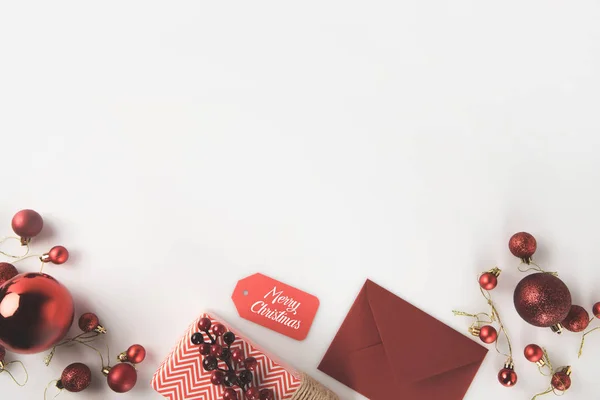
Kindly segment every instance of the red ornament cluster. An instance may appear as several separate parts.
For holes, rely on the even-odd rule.
[[[215,385],[224,385],[223,400],[239,400],[238,387],[246,400],[274,400],[273,390],[265,389],[259,390],[256,386],[252,386],[254,379],[253,371],[257,369],[257,360],[253,357],[245,357],[242,349],[238,347],[231,347],[236,340],[235,334],[227,330],[223,324],[213,324],[209,318],[202,318],[198,324],[199,332],[194,333],[190,339],[193,344],[199,346],[199,351],[203,358],[202,365],[204,370],[211,372],[211,383]]]
[[[570,366],[563,367],[558,370],[554,370],[546,352],[546,351],[536,344],[528,344],[524,350],[524,355],[527,360],[538,365],[539,370],[542,375],[551,377],[550,388],[545,391],[534,396],[534,399],[542,395],[554,392],[557,395],[561,395],[571,387],[571,377],[572,371]],[[549,373],[542,372],[543,367],[547,369]]]

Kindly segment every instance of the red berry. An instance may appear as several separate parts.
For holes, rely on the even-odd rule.
[[[211,331],[215,336],[221,336],[227,331],[225,327],[221,324],[216,324],[212,326]]]
[[[272,390],[267,389],[263,389],[261,390],[260,391],[260,400],[274,400],[274,396]]]
[[[221,346],[217,344],[214,344],[210,346],[210,354],[215,357],[221,356],[220,355],[222,351],[222,346]]]
[[[202,343],[204,344],[200,344],[199,349],[200,354],[205,356],[211,354],[211,345],[207,343]]]
[[[256,368],[257,362],[255,358],[253,357],[249,357],[244,360],[244,368],[246,368],[248,370],[253,370]]]
[[[479,337],[484,343],[489,344],[494,343],[497,339],[498,334],[495,328],[489,325],[484,325],[486,326],[481,327]]]
[[[250,387],[252,388],[247,389],[245,393],[245,394],[248,399],[249,400],[259,400],[260,398],[260,394],[258,389],[254,387]]]
[[[237,392],[233,389],[229,388],[226,388],[224,391],[223,396],[223,400],[238,400]]]
[[[243,350],[240,348],[236,348],[231,350],[231,355],[232,359],[236,362],[243,362],[245,357],[244,354]]]
[[[208,318],[203,318],[198,322],[198,326],[199,330],[203,331],[207,331],[210,329],[211,325],[211,320]]]
[[[211,372],[211,383],[214,385],[221,385],[223,382],[224,377],[224,373],[222,371],[216,370]]]
[[[544,355],[543,351],[541,347],[535,344],[530,344],[525,347],[524,351],[524,355],[527,360],[533,363],[536,363],[542,359]]]
[[[494,289],[497,285],[498,281],[497,277],[493,274],[489,272],[486,272],[480,276],[479,281],[480,286],[485,290],[490,290]]]

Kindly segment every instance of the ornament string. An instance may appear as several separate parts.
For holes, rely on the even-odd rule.
[[[22,362],[17,360],[18,361],[13,361],[6,363],[0,362],[0,374],[4,372],[8,374],[13,381],[19,386],[22,387],[26,385],[28,381],[29,378],[27,370]],[[19,364],[23,370],[25,374],[25,379],[22,383],[17,380],[11,371],[7,369],[8,365]]]
[[[554,388],[552,387],[549,388],[543,392],[539,393],[535,395],[534,396],[531,400],[535,400],[540,397],[544,395],[549,394],[554,392]]]
[[[586,338],[587,335],[595,331],[600,329],[600,327],[596,327],[588,331],[583,334],[579,350],[578,354],[578,358],[580,358],[582,356]]]
[[[92,332],[90,333],[82,333],[72,338],[65,339],[59,343],[54,346],[49,354],[45,357],[44,362],[46,366],[49,366],[53,358],[58,347],[69,344],[75,343],[79,343],[83,344],[91,342],[95,340],[100,334],[97,332]]]
[[[25,247],[25,253],[22,255],[14,255],[1,250],[0,249],[0,254],[1,254],[7,257],[15,259],[21,259],[29,254],[30,248],[29,243],[25,243],[23,246]],[[14,240],[12,239],[19,241],[21,244],[21,238],[12,236],[6,236],[8,237],[4,237],[0,238],[0,244],[2,244],[8,240]]]
[[[535,271],[543,273],[547,273],[552,275],[554,276],[558,276],[558,272],[552,272],[546,271],[539,266],[539,265],[532,261],[528,262],[530,263],[521,262],[521,263],[518,268],[519,271],[524,273],[530,271]]]
[[[47,393],[51,386],[52,385],[56,386],[56,385],[58,382],[58,380],[52,380],[46,387],[44,393],[44,399],[48,398],[47,397]],[[57,398],[62,392],[62,391],[60,388],[58,392],[53,398],[53,399]]]

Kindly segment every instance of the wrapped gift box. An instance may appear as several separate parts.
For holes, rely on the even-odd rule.
[[[338,400],[337,396],[307,375],[299,372],[285,365],[266,353],[238,332],[233,329],[220,318],[205,313],[193,322],[171,353],[164,361],[154,375],[151,386],[159,393],[170,400],[222,400],[224,385],[215,386],[210,381],[211,373],[204,370],[202,366],[202,357],[197,346],[191,343],[191,335],[198,331],[197,325],[200,319],[206,317],[214,323],[220,323],[236,334],[236,340],[230,348],[242,348],[246,357],[252,357],[256,358],[258,365],[254,373],[253,385],[261,389],[271,389],[275,396],[275,400]],[[244,399],[239,388],[237,388],[239,400]]]

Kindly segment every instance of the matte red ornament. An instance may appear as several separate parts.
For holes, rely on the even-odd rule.
[[[15,353],[30,354],[42,352],[52,347],[65,337],[73,321],[74,315],[73,299],[69,291],[53,277],[42,273],[26,273],[18,275],[5,283],[0,289],[0,344]]]
[[[516,385],[517,381],[518,378],[516,372],[512,369],[508,368],[504,368],[499,372],[498,377],[498,379],[501,384],[506,387],[511,387],[515,385]]]
[[[514,304],[517,312],[525,321],[532,325],[540,327],[551,327],[559,333],[558,326],[567,316],[571,307],[571,295],[569,290],[562,280],[555,276],[549,273],[534,273],[523,278],[516,287],[514,293]]]
[[[18,275],[18,272],[16,268],[12,264],[4,262],[0,262],[0,287],[7,281]]]
[[[588,326],[590,322],[589,314],[583,307],[576,305],[572,305],[568,314],[566,318],[562,321],[562,325],[569,331],[574,332],[581,332],[585,330]]]
[[[530,344],[525,347],[524,351],[524,355],[527,360],[533,363],[536,363],[543,359],[544,356],[543,349],[539,346],[535,344]]]
[[[525,263],[529,264],[531,262],[531,258],[536,251],[537,247],[536,239],[530,234],[526,232],[520,232],[515,234],[510,238],[509,243],[509,248],[512,254],[521,259]]]
[[[145,358],[146,356],[146,352],[144,347],[138,344],[136,344],[129,347],[126,353],[128,361],[134,364],[138,364],[142,362]]]
[[[43,227],[43,220],[40,214],[33,210],[27,209],[19,211],[15,214],[12,220],[12,228],[15,233],[20,237],[25,239],[29,239],[38,235],[41,231]]]
[[[250,387],[252,388],[247,389],[245,393],[246,396],[248,400],[259,400],[260,398],[260,393],[258,389],[254,387]]]
[[[490,272],[485,272],[487,273],[482,274],[479,279],[479,283],[482,289],[487,290],[492,290],[496,287],[498,283],[498,279],[495,275]]]
[[[237,392],[234,389],[230,388],[226,388],[223,393],[223,400],[238,400]]]
[[[596,318],[600,318],[600,302],[598,302],[594,304],[593,309],[593,313]]]
[[[212,333],[216,336],[221,336],[227,331],[224,325],[220,324],[216,323],[218,324],[213,325],[211,329]]]
[[[51,249],[48,253],[48,260],[54,264],[59,265],[64,263],[68,260],[69,256],[69,253],[67,249],[63,246],[55,246],[51,248]]]
[[[489,344],[494,343],[497,339],[498,335],[496,330],[493,326],[487,325],[484,326],[480,328],[479,337],[484,343]]]
[[[551,386],[555,389],[559,391],[564,391],[568,390],[571,386],[572,381],[567,371],[560,371],[555,373],[552,377],[551,382]]]
[[[243,350],[239,348],[236,348],[231,350],[231,355],[232,359],[236,362],[243,362],[245,358],[245,356]]]
[[[84,390],[90,385],[92,377],[91,371],[89,367],[82,363],[73,363],[66,367],[63,371],[59,382],[56,386],[62,386],[66,390],[70,392],[79,392]]]
[[[120,393],[124,393],[130,391],[135,385],[137,381],[137,372],[134,367],[130,364],[126,363],[120,363],[110,368],[110,371],[108,372],[107,381],[109,387],[115,392]]]

